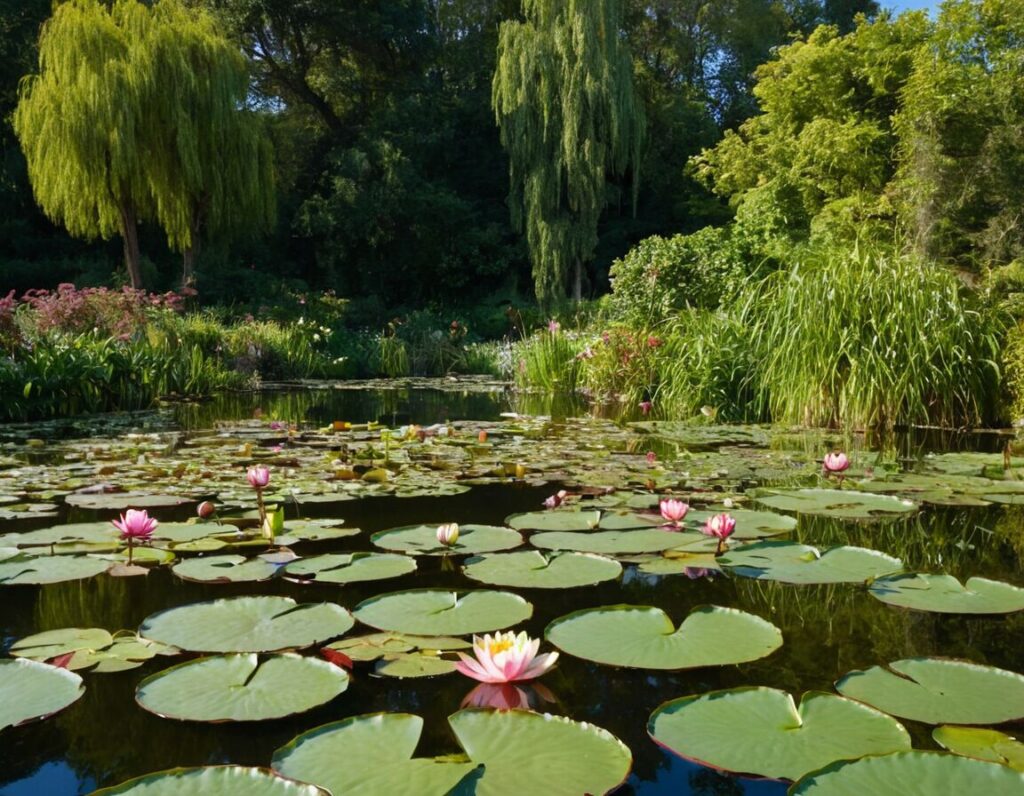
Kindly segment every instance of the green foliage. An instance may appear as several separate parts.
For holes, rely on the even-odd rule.
[[[631,55],[621,35],[621,8],[618,0],[523,0],[524,21],[505,21],[501,27],[492,97],[502,143],[510,157],[510,204],[514,226],[525,233],[531,256],[536,293],[543,304],[563,298],[569,270],[576,268],[575,298],[580,299],[581,265],[590,259],[597,244],[597,224],[606,202],[606,182],[609,174],[622,174],[639,164],[645,129],[643,110],[633,87]]]
[[[584,349],[583,341],[558,327],[540,331],[516,344],[512,351],[513,376],[517,386],[525,388],[538,388],[550,391],[572,392],[579,387],[580,357]]]
[[[1001,322],[998,315],[986,309],[951,272],[914,257],[856,247],[852,250],[827,248],[809,252],[790,270],[775,273],[750,292],[739,314],[750,330],[758,402],[776,422],[889,428],[896,424],[935,423],[949,426],[978,424],[997,419]]]

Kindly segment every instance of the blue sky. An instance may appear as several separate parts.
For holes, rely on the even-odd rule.
[[[924,9],[931,11],[936,10],[940,4],[939,0],[880,0],[879,5],[884,8],[891,8],[897,11]]]

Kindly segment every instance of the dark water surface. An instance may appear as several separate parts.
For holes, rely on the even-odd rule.
[[[849,671],[912,656],[940,654],[1020,671],[1024,646],[1024,616],[977,618],[900,611],[880,603],[858,586],[793,586],[727,577],[648,576],[627,565],[621,581],[567,590],[514,590],[534,604],[534,616],[523,628],[538,637],[552,619],[578,609],[625,602],[662,607],[678,624],[693,607],[709,603],[740,608],[768,619],[782,629],[785,645],[773,655],[755,663],[674,673],[616,669],[562,655],[557,667],[541,680],[556,701],[537,703],[541,710],[596,724],[615,734],[632,750],[635,766],[621,794],[785,794],[785,784],[731,777],[683,760],[657,747],[646,734],[647,717],[660,703],[676,697],[744,685],[767,685],[798,695],[810,690],[832,691],[833,682]],[[381,711],[410,711],[426,718],[419,756],[459,752],[446,722],[475,684],[458,674],[429,679],[373,678],[359,667],[347,691],[326,706],[283,721],[210,725],[160,719],[135,705],[134,688],[141,679],[170,665],[161,657],[140,668],[119,674],[87,674],[84,698],[54,717],[0,734],[0,795],[77,794],[165,768],[221,763],[267,766],[274,751],[305,730],[352,715]],[[479,586],[435,557],[418,557],[419,571],[404,578],[341,587],[325,584],[300,585],[280,580],[260,584],[206,585],[181,581],[165,567],[144,578],[102,577],[41,587],[8,587],[0,590],[0,647],[32,633],[64,627],[136,628],[151,612],[199,601],[246,594],[280,594],[302,601],[332,600],[350,609],[361,600],[382,592],[424,587],[469,588]],[[1019,506],[1003,508],[927,510],[905,522],[867,525],[803,518],[794,537],[811,544],[851,543],[903,557],[907,568],[1023,581],[1024,517]],[[232,396],[219,402],[182,407],[144,421],[167,427],[207,428],[217,419],[249,418],[259,406],[266,416],[320,424],[339,417],[425,424],[458,419],[495,419],[502,411],[574,412],[574,404],[518,403],[502,393],[339,391]],[[535,510],[553,488],[495,484],[450,498],[372,498],[344,503],[339,515],[365,532],[357,537],[304,546],[303,554],[370,549],[369,532],[402,525],[448,521],[499,525],[512,513]],[[935,748],[928,726],[905,722],[917,748]],[[338,507],[309,506],[309,516],[339,516]],[[997,524],[1017,528],[1015,534],[992,534]]]

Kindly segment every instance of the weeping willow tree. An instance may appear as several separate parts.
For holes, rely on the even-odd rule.
[[[135,0],[71,0],[56,7],[53,17],[44,24],[40,40],[39,74],[24,79],[14,119],[16,133],[25,152],[34,193],[44,212],[74,235],[87,238],[123,236],[126,268],[133,287],[142,287],[137,226],[151,219],[161,224],[171,248],[184,254],[184,282],[190,282],[202,235],[245,225],[269,225],[273,215],[273,176],[269,143],[257,118],[242,108],[248,86],[247,64],[239,51],[220,35],[208,13],[186,7],[178,0],[162,0],[150,6]]]
[[[537,298],[545,304],[564,296],[570,269],[574,275],[573,296],[580,299],[583,264],[591,258],[597,243],[598,220],[606,202],[607,178],[633,169],[634,205],[638,183],[636,177],[645,127],[643,109],[632,83],[632,59],[621,32],[621,0],[523,0],[523,21],[502,22],[491,97],[502,144],[510,156],[510,206],[513,224],[527,235]]]

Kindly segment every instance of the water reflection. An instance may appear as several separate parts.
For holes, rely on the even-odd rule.
[[[462,708],[473,707],[490,708],[502,710],[521,709],[550,712],[552,706],[557,703],[557,698],[544,684],[536,683],[500,684],[480,683],[465,696],[461,703]]]

